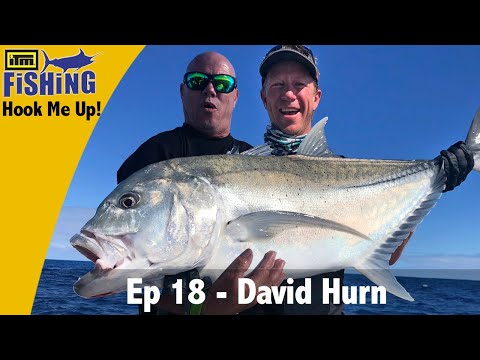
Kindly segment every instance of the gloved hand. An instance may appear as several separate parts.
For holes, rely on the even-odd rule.
[[[464,181],[469,173],[473,169],[474,163],[473,153],[462,140],[447,148],[449,150],[442,150],[440,153],[444,163],[444,169],[447,176],[446,186],[443,192],[447,192],[452,190]]]

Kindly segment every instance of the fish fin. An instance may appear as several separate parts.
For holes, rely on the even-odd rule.
[[[365,261],[361,264],[355,267],[357,271],[361,273],[374,283],[380,286],[384,286],[387,291],[403,299],[410,301],[414,301],[414,299],[407,291],[397,280],[390,270],[389,268],[388,261],[381,259],[370,258]]]
[[[269,144],[267,143],[260,145],[251,149],[245,151],[240,154],[243,155],[253,155],[266,156],[271,155],[271,153],[272,149],[271,149]]]
[[[317,123],[310,131],[300,145],[297,152],[298,155],[311,156],[326,157],[330,157],[335,156],[329,147],[326,138],[324,129],[326,124],[328,120],[328,117],[325,117]]]
[[[226,234],[233,239],[243,241],[262,240],[270,238],[288,229],[297,228],[313,227],[326,228],[351,234],[367,240],[371,240],[369,237],[359,232],[354,229],[333,221],[300,213],[281,211],[260,211],[241,216],[227,223]]]
[[[475,116],[473,120],[467,136],[465,143],[472,151],[474,156],[474,170],[480,171],[480,107],[477,111]]]
[[[329,117],[325,117],[313,127],[305,138],[301,143],[296,154],[306,156],[329,157],[336,157],[328,146],[324,130],[324,129]],[[271,155],[272,150],[267,142],[266,143],[240,153],[243,155],[255,155],[266,156]]]
[[[406,300],[414,301],[410,294],[398,282],[390,270],[389,261],[392,255],[399,246],[426,216],[435,205],[441,196],[445,183],[445,176],[444,171],[439,171],[436,177],[433,181],[431,191],[414,211],[383,241],[373,250],[372,254],[363,261],[354,266],[357,270],[378,285],[384,286],[388,292]]]
[[[42,70],[40,74],[42,74],[51,63],[51,62],[46,53],[43,49],[42,51],[43,52],[45,59],[44,64],[44,68]]]

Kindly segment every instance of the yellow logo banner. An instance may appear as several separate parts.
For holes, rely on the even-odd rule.
[[[2,57],[0,132],[2,139],[0,143],[0,162],[2,170],[0,185],[2,192],[1,222],[3,255],[0,264],[0,314],[30,314],[44,260],[61,207],[80,158],[96,124],[116,87],[132,63],[143,49],[144,45],[132,46],[88,45],[48,46],[34,45],[0,46]]]

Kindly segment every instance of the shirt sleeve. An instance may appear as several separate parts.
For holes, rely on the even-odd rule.
[[[117,172],[117,184],[121,182],[137,171],[151,164],[161,161],[166,160],[170,158],[163,147],[156,144],[152,141],[148,141],[143,144],[131,155],[126,159]]]

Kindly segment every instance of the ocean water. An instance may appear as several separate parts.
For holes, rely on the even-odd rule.
[[[386,304],[371,304],[371,299],[367,298],[367,304],[350,304],[345,306],[345,315],[480,315],[480,281],[397,276],[397,280],[406,288],[416,301],[409,302],[387,293]],[[32,310],[32,315],[136,315],[138,311],[138,305],[127,305],[127,293],[124,293],[97,299],[84,299],[73,293],[73,283],[92,268],[92,263],[87,261],[45,260]],[[346,273],[344,286],[358,286],[375,285],[362,275]]]

